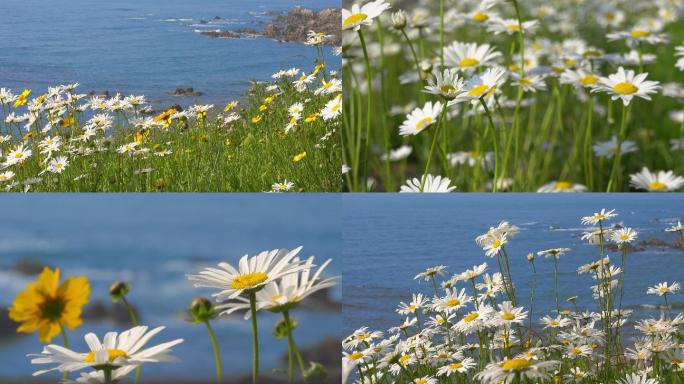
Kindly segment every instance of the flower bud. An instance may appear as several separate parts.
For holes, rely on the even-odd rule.
[[[192,316],[194,322],[206,322],[213,319],[217,317],[218,314],[213,304],[209,299],[202,297],[198,297],[193,300],[188,310]]]
[[[528,262],[533,262],[535,257],[535,256],[531,251],[529,254],[528,252],[527,258]]]
[[[402,10],[398,10],[398,11],[392,14],[392,20],[393,26],[395,29],[402,30],[407,26],[407,18],[406,13]]]
[[[127,295],[130,291],[130,285],[126,283],[120,281],[116,281],[110,286],[109,291],[110,296],[112,300],[116,303]]]

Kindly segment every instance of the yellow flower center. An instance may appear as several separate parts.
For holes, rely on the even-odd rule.
[[[650,32],[645,30],[635,30],[631,32],[631,36],[636,39],[646,37],[650,35]]]
[[[629,239],[629,236],[627,234],[623,234],[621,235],[620,236],[620,240],[625,241]]]
[[[585,75],[580,81],[580,83],[584,86],[588,86],[596,84],[598,81],[598,77],[594,75]]]
[[[418,379],[416,379],[414,383],[417,384],[427,384],[427,380],[422,378]]]
[[[666,287],[661,287],[657,290],[661,293],[663,293],[663,294],[668,292],[668,288]]]
[[[231,287],[237,290],[242,289],[246,289],[251,288],[257,285],[262,283],[268,279],[268,275],[264,273],[260,272],[249,273],[240,275],[235,278],[231,283]]]
[[[653,182],[652,181],[649,185],[649,189],[655,191],[662,191],[667,189],[667,185],[661,182],[657,181]]]
[[[430,116],[429,116],[420,120],[416,125],[416,130],[419,131],[423,130],[424,128],[428,126],[434,122],[434,119]]]
[[[342,22],[342,27],[344,28],[348,28],[352,26],[355,26],[366,20],[368,17],[368,15],[364,13],[359,13],[357,14],[353,14],[346,19]]]
[[[332,112],[338,112],[342,105],[340,104],[335,104],[331,109]]]
[[[363,353],[359,352],[355,352],[349,355],[348,354],[348,359],[351,360],[358,360],[362,358],[364,356]]]
[[[500,239],[496,239],[496,241],[495,239],[492,245],[492,248],[497,248],[501,245],[501,241]]]
[[[582,350],[578,348],[577,349],[576,347],[571,350],[572,355],[573,354],[581,354],[582,352]]]
[[[399,363],[403,366],[407,365],[411,357],[411,355],[404,355],[399,358]]]
[[[460,300],[453,298],[455,299],[449,299],[447,302],[447,306],[449,307],[453,307],[457,306],[461,304]]]
[[[553,319],[550,323],[550,325],[554,326],[558,326],[561,324],[558,321],[554,320]]]
[[[111,362],[121,357],[125,359],[128,359],[129,357],[126,352],[118,349],[109,349],[108,352],[108,361]],[[95,362],[95,352],[91,351],[86,356],[84,361],[88,363],[92,363]]]
[[[462,67],[472,67],[477,65],[481,62],[477,59],[473,58],[464,58],[459,62],[459,66]]]
[[[23,157],[25,155],[21,152],[16,153],[14,156],[16,159],[19,159]]]
[[[456,92],[456,88],[453,86],[449,84],[448,84],[441,86],[441,93],[445,95],[451,95],[455,93]]]
[[[449,365],[449,368],[454,370],[462,368],[464,366],[460,363],[453,363]]]
[[[476,86],[471,89],[468,93],[468,96],[472,96],[481,97],[489,88],[489,86],[485,84],[481,84],[483,85]]]
[[[555,183],[555,188],[557,189],[564,190],[571,189],[572,187],[572,183],[567,181],[559,181]]]
[[[512,313],[508,312],[504,312],[506,313],[501,314],[501,318],[504,320],[509,321],[513,320],[517,317]]]
[[[572,67],[576,65],[577,63],[577,61],[573,59],[566,59],[564,62],[565,66],[570,67]]]
[[[478,22],[484,22],[488,20],[489,18],[490,17],[486,14],[482,12],[476,12],[471,18],[473,21]]]
[[[613,86],[613,90],[618,93],[621,94],[626,95],[635,93],[638,89],[635,85],[629,82],[622,82]]]
[[[530,366],[530,364],[529,360],[525,359],[511,359],[502,363],[501,366],[502,369],[508,371],[519,371],[524,369]]]
[[[416,310],[416,306],[412,304],[410,305],[409,305],[408,309],[412,312],[414,312]]]
[[[512,31],[519,31],[520,27],[518,23],[512,23],[507,25],[507,28]]]
[[[467,322],[471,322],[478,318],[479,316],[480,315],[476,312],[473,312],[464,317],[464,321]]]

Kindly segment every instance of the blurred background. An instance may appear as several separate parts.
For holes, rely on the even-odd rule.
[[[83,336],[92,331],[101,337],[109,330],[121,331],[130,327],[128,313],[121,304],[112,304],[108,294],[109,285],[116,280],[130,282],[132,289],[127,298],[138,312],[142,324],[152,326],[166,325],[167,329],[153,339],[152,344],[183,337],[186,341],[172,349],[181,362],[145,365],[142,382],[215,382],[215,363],[206,327],[188,322],[186,310],[194,297],[211,295],[212,290],[194,288],[185,275],[224,261],[235,264],[242,255],[278,248],[293,248],[303,245],[300,257],[315,255],[318,265],[328,258],[335,259],[325,272],[326,276],[339,275],[341,271],[340,196],[256,194],[72,195],[46,194],[29,196],[7,195],[0,198],[0,299],[0,383],[26,383],[38,368],[31,365],[25,354],[41,352],[42,346],[35,334],[17,334],[15,330],[18,325],[7,318],[7,310],[16,294],[38,275],[44,266],[61,267],[62,279],[71,276],[87,276],[91,284],[91,301],[84,309],[85,324],[74,331],[68,331],[71,347],[78,350],[87,349]],[[293,334],[306,359],[325,363],[330,375],[330,382],[339,382],[339,366],[341,325],[340,312],[341,288],[335,287],[305,301],[303,307],[292,312],[300,324]],[[221,349],[225,383],[251,381],[251,326],[241,315],[223,316],[213,322]],[[265,377],[286,378],[287,342],[273,337],[273,325],[282,316],[260,311],[259,320],[263,382],[271,382]],[[43,382],[55,382],[60,374],[45,377]],[[59,335],[51,343],[62,344]]]

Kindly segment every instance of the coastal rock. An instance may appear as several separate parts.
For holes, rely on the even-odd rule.
[[[0,307],[0,340],[6,340],[10,338],[15,337],[22,335],[16,332],[16,330],[19,324],[11,320],[8,316],[8,308]]]
[[[11,270],[20,274],[28,276],[32,276],[40,274],[46,265],[38,261],[28,258],[22,258],[15,263],[11,268]]]
[[[270,23],[266,26],[262,32],[264,36],[283,41],[290,42],[303,42],[307,40],[307,33],[311,30],[334,36],[331,40],[330,44],[341,45],[341,29],[340,25],[341,15],[340,9],[326,9],[316,12],[310,9],[299,7],[295,7],[286,14],[278,16]]]
[[[170,93],[170,95],[175,96],[200,96],[204,93],[197,91],[195,91],[193,87],[189,87],[187,88],[177,88],[174,92]]]
[[[206,36],[214,38],[230,38],[234,39],[259,37],[260,33],[252,28],[241,28],[234,30],[226,30],[204,31],[200,32],[200,34]]]

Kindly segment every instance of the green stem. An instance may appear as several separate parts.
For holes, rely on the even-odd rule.
[[[593,164],[592,139],[593,135],[592,130],[593,104],[593,97],[590,93],[588,102],[587,111],[588,116],[587,125],[585,130],[584,145],[585,149],[584,158],[585,178],[585,182],[589,190],[593,192]]]
[[[363,159],[361,162],[363,165],[362,172],[362,191],[367,191],[368,160],[371,136],[371,120],[372,98],[372,77],[371,68],[366,45],[362,31],[359,28],[358,32],[364,56],[366,71],[367,88],[366,133],[362,138],[363,142],[362,146],[364,153]]]
[[[138,326],[139,324],[137,317],[133,308],[128,302],[125,297],[126,296],[122,296],[121,299],[124,304],[128,310],[131,321],[134,326]],[[141,372],[141,366],[137,366],[135,370],[135,375],[134,384],[138,384],[140,382]]]
[[[113,383],[112,378],[112,372],[111,368],[106,368],[103,370],[104,376],[104,381],[106,384],[110,384]]]
[[[492,185],[492,192],[497,192],[499,174],[498,170],[499,162],[499,150],[497,138],[496,128],[493,121],[491,114],[487,105],[483,98],[478,99],[484,108],[489,121],[490,126],[492,131],[492,137],[494,150],[495,154],[494,165],[494,179]]]
[[[432,142],[426,164],[425,170],[421,178],[421,182],[420,189],[421,193],[423,191],[424,185],[427,179],[427,174],[428,174],[435,147],[438,139],[441,126],[445,118],[447,108],[447,104],[446,102],[442,108],[441,116],[436,128],[434,134]]]
[[[63,344],[63,345],[65,348],[69,348],[69,344],[67,336],[65,330],[64,326],[60,323],[59,322],[60,332],[62,336]],[[69,373],[68,371],[64,371],[63,373],[63,377],[65,380],[68,379],[69,375]]]
[[[293,378],[294,370],[294,361],[292,355],[296,355],[296,356],[300,370],[305,382],[306,382],[304,361],[298,348],[295,342],[293,335],[293,330],[291,327],[291,319],[288,310],[283,311],[283,316],[287,325],[288,329],[288,342],[289,348],[287,348],[293,352],[289,357],[289,367],[288,376],[290,383]]]
[[[214,354],[216,366],[217,382],[220,384],[222,381],[222,366],[219,347],[217,341],[215,334],[211,326],[209,321],[205,321],[206,326],[209,334]]]
[[[256,307],[256,292],[250,292],[249,295],[250,305],[250,309],[252,320],[253,346],[253,356],[252,379],[252,383],[256,384],[259,370],[259,348],[258,335]]]
[[[610,178],[607,189],[607,192],[615,192],[617,189],[616,185],[620,167],[621,159],[621,150],[624,139],[626,128],[627,113],[629,106],[623,106],[621,120],[621,125],[618,137],[618,144],[616,153],[614,154],[615,158],[614,159]]]
[[[444,0],[440,0],[440,62],[441,68],[444,68]]]

